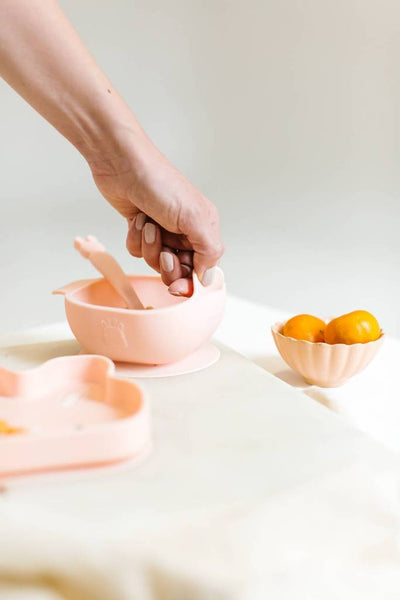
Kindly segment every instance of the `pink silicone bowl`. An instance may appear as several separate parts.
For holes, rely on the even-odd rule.
[[[314,343],[285,336],[281,333],[284,323],[278,322],[273,325],[271,329],[276,346],[281,356],[292,369],[304,377],[307,383],[323,387],[337,387],[342,385],[350,378],[364,370],[373,359],[382,345],[385,335],[382,333],[379,339],[373,342],[352,344],[351,345],[341,344]]]
[[[213,284],[207,287],[202,286],[195,275],[193,297],[187,298],[171,296],[159,276],[129,276],[144,306],[151,306],[153,310],[133,310],[123,308],[123,301],[108,282],[104,279],[76,281],[59,289],[53,293],[65,295],[65,308],[68,321],[74,335],[87,352],[104,355],[116,361],[155,365],[172,363],[188,356],[210,338],[220,322],[223,314],[226,294],[223,273],[217,268]]]

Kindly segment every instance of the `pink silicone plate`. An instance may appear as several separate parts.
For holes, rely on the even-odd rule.
[[[120,362],[115,364],[117,374],[123,377],[144,378],[154,378],[171,377],[188,374],[200,371],[209,367],[218,361],[221,353],[218,347],[209,342],[204,344],[197,350],[185,358],[170,364],[156,365],[151,365],[133,364]]]
[[[21,428],[23,432],[9,435],[0,434],[0,476],[39,471],[108,464],[129,459],[142,457],[150,448],[150,416],[147,402],[140,387],[133,382],[115,377],[114,364],[106,357],[86,355],[55,358],[36,368],[22,372],[13,372],[0,367],[0,419],[13,427]]]

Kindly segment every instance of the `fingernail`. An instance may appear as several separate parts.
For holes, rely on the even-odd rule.
[[[192,274],[192,270],[188,265],[182,264],[181,265],[182,275],[184,278],[188,277]]]
[[[161,252],[160,257],[160,264],[162,269],[166,272],[172,272],[174,268],[174,261],[173,256],[171,253],[167,252]]]
[[[170,294],[175,296],[180,297],[184,295],[182,293],[178,291],[174,291],[168,290]]]
[[[140,213],[136,216],[135,225],[136,229],[140,231],[143,227],[146,219],[146,215],[144,213]]]
[[[212,284],[214,280],[215,274],[215,267],[214,267],[207,269],[204,273],[202,279],[202,283],[204,286],[208,286]]]
[[[145,242],[148,244],[152,244],[155,242],[156,236],[156,228],[154,224],[152,223],[146,223],[144,227],[144,232]]]

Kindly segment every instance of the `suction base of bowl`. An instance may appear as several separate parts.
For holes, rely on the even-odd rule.
[[[218,361],[221,353],[219,348],[212,343],[208,342],[190,355],[183,359],[174,363],[162,365],[147,365],[131,363],[115,362],[116,374],[128,378],[157,378],[177,376],[196,372],[207,368]]]

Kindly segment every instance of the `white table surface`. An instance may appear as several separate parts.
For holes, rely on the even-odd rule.
[[[350,380],[342,387],[334,389],[326,389],[308,385],[302,378],[290,369],[278,354],[270,332],[270,327],[274,322],[288,318],[288,314],[273,308],[231,296],[228,300],[225,317],[216,334],[215,339],[232,348],[269,372],[323,404],[344,416],[348,421],[395,452],[400,453],[400,388],[397,375],[400,362],[400,340],[388,336],[378,356],[364,372]],[[10,334],[0,337],[0,346],[37,341],[48,341],[60,339],[74,339],[66,322]]]
[[[311,397],[342,415],[352,424],[397,453],[400,453],[400,387],[398,375],[400,360],[400,340],[387,336],[380,352],[366,370],[350,380],[343,387],[327,389],[306,384],[301,376],[292,371],[278,354],[270,332],[270,327],[274,322],[286,319],[291,316],[276,309],[237,298],[230,298],[225,319],[218,331],[217,338],[292,386],[298,388]]]
[[[270,323],[285,316],[276,311],[230,297],[225,318],[216,338],[245,354],[265,369],[226,349],[218,363],[203,372],[177,378],[143,381],[151,396],[155,444],[153,455],[140,465],[6,481],[7,492],[0,497],[0,538],[7,551],[0,553],[0,600],[12,598],[62,598],[108,600],[266,600],[294,600],[400,598],[399,556],[400,512],[398,493],[400,470],[398,458],[349,424],[350,414],[344,420],[303,393],[304,384],[292,376],[276,353],[269,331]],[[2,338],[0,346],[15,346],[2,357],[8,366],[27,366],[59,353],[77,351],[66,324],[59,324]],[[379,367],[370,366],[369,378],[379,378]],[[308,387],[305,393],[318,395],[322,391]],[[338,405],[349,395],[343,387]],[[330,402],[330,392],[324,392],[324,403]],[[386,347],[397,351],[396,341]],[[25,597],[19,595],[23,581]]]

